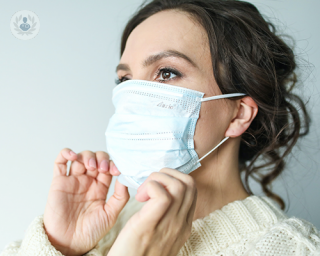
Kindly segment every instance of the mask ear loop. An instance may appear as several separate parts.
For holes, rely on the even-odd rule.
[[[196,163],[200,162],[202,160],[211,153],[223,143],[230,137],[225,137],[221,142],[206,154],[198,160],[197,161]]]
[[[203,102],[211,100],[226,98],[235,97],[244,96],[247,94],[243,93],[233,93],[229,94],[226,94],[218,95],[210,97],[203,98],[202,97],[200,101]],[[198,160],[195,162],[198,163],[211,153],[223,143],[230,137],[225,137],[222,141],[206,154]]]
[[[235,97],[244,96],[247,94],[241,93],[233,93],[229,94],[225,94],[219,95],[203,98],[202,97],[200,101],[203,102],[211,100],[226,98]]]

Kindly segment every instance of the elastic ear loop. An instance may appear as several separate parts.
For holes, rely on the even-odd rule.
[[[202,160],[217,148],[229,138],[230,137],[225,137],[221,142],[206,154],[198,160],[197,161],[196,163],[200,162]]]
[[[241,93],[233,93],[229,94],[225,94],[219,95],[203,98],[202,97],[200,101],[203,102],[211,100],[226,98],[236,97],[240,96],[244,96],[247,94]]]
[[[241,93],[231,93],[233,94],[228,94],[218,95],[210,97],[203,98],[202,97],[200,101],[203,102],[216,99],[228,98],[233,97],[244,96],[247,94]],[[222,141],[206,154],[198,160],[195,162],[198,163],[211,153],[222,144],[230,137],[225,137]]]

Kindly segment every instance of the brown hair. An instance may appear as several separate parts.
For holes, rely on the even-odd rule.
[[[258,114],[242,137],[239,152],[239,159],[240,171],[245,172],[244,180],[247,191],[252,194],[248,182],[250,177],[259,182],[265,194],[279,203],[283,210],[286,206],[281,197],[271,191],[270,184],[284,169],[285,165],[284,158],[290,153],[298,138],[305,135],[309,132],[310,117],[301,98],[293,93],[292,89],[298,80],[294,71],[297,65],[293,51],[276,33],[276,29],[274,25],[264,19],[255,6],[247,2],[232,0],[154,0],[142,4],[139,9],[128,22],[122,34],[120,55],[123,54],[128,37],[135,27],[152,15],[160,11],[172,9],[182,11],[188,14],[203,26],[207,33],[209,41],[214,76],[220,89],[223,94],[239,92],[245,93],[255,101],[259,109]],[[260,158],[264,161],[258,164]]]

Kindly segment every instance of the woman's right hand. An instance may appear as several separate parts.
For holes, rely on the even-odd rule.
[[[118,176],[120,173],[109,158],[108,154],[102,151],[95,152],[86,151],[76,154],[66,147],[59,154],[55,161],[53,177],[44,214],[44,228],[52,245],[63,254],[68,256],[75,255],[82,255],[90,250],[105,236],[115,223],[119,214],[130,198],[127,187],[116,181],[114,194],[106,201],[108,191],[112,180],[112,176]],[[69,174],[67,177],[67,164],[68,160],[72,161]]]

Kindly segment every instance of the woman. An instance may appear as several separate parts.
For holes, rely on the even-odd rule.
[[[293,52],[275,33],[273,25],[265,21],[253,5],[245,2],[226,0],[154,0],[140,9],[128,23],[122,35],[120,63],[117,68],[119,86],[129,86],[137,80],[144,80],[148,86],[158,86],[161,95],[163,88],[184,92],[188,89],[203,93],[205,97],[243,93],[238,97],[202,102],[193,137],[194,147],[202,166],[184,173],[173,168],[163,168],[158,172],[152,172],[139,187],[135,198],[129,198],[127,186],[117,180],[114,195],[105,203],[112,176],[120,176],[115,155],[114,162],[110,161],[107,153],[86,151],[77,154],[67,148],[62,150],[55,161],[53,179],[44,215],[39,216],[31,223],[24,240],[8,245],[2,255],[153,255],[320,255],[320,235],[313,225],[303,220],[287,217],[269,198],[274,199],[284,209],[284,203],[281,198],[272,192],[269,185],[284,170],[284,157],[289,153],[299,137],[308,133],[309,118],[301,99],[290,91],[296,80],[294,72],[296,66]],[[253,196],[247,183],[250,176],[259,181],[268,198]],[[73,161],[68,176],[66,165],[68,160]],[[241,182],[240,171],[245,173],[245,184]],[[160,102],[160,107],[170,109],[175,108]],[[208,155],[221,141],[225,141],[216,150]],[[302,112],[298,114],[297,103]],[[162,89],[158,83],[166,84]]]

